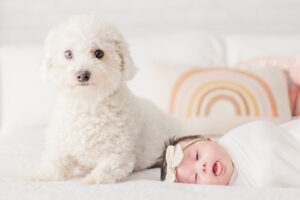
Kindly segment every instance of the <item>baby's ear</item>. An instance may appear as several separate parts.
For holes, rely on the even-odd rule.
[[[207,137],[204,139],[207,141],[212,141],[211,138]]]
[[[116,45],[118,50],[117,50],[119,55],[121,59],[121,70],[123,73],[123,79],[124,81],[131,80],[134,76],[137,70],[134,62],[129,52],[128,46],[127,44],[121,36],[118,41],[117,39],[115,42],[115,46]]]

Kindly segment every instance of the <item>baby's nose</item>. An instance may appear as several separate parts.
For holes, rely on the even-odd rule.
[[[200,173],[204,173],[205,175],[206,171],[206,164],[207,166],[206,162],[203,162],[199,163],[199,164],[197,168],[199,169],[197,171]]]

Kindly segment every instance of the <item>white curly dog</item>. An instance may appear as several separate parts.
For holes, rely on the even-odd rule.
[[[126,177],[133,171],[147,168],[154,164],[161,152],[166,139],[173,135],[180,135],[181,128],[180,124],[167,114],[161,111],[148,101],[134,96],[127,87],[126,82],[134,77],[136,70],[135,65],[129,53],[127,44],[118,30],[95,15],[81,15],[73,17],[66,22],[53,29],[46,38],[44,53],[44,72],[46,78],[58,88],[59,93],[52,119],[47,129],[46,138],[46,148],[41,167],[33,180],[40,181],[58,181],[65,180],[79,173],[85,176],[83,182],[88,184],[109,183],[114,183]]]

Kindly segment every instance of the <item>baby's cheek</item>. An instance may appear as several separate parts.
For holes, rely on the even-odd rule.
[[[216,180],[212,177],[210,176],[206,176],[208,177],[202,177],[200,183],[201,184],[209,185],[213,184],[217,184]]]
[[[211,185],[226,185],[228,181],[226,182],[225,178],[217,177],[219,178],[212,176],[206,176],[208,177],[203,177],[200,183],[200,184]]]
[[[182,179],[183,175],[184,170],[183,167],[179,166],[181,167],[177,167],[176,170],[176,177],[180,183],[181,182],[183,181],[183,177]]]

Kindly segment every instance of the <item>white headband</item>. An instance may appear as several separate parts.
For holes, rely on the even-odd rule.
[[[183,151],[186,148],[190,145],[198,141],[202,141],[205,139],[201,138],[197,138],[193,140],[192,140],[186,144],[183,145],[183,148],[179,143],[175,145],[177,146],[170,145],[167,147],[166,154],[166,160],[167,164],[166,171],[166,176],[164,181],[169,182],[178,182],[176,176],[176,168],[181,162],[184,156]]]

